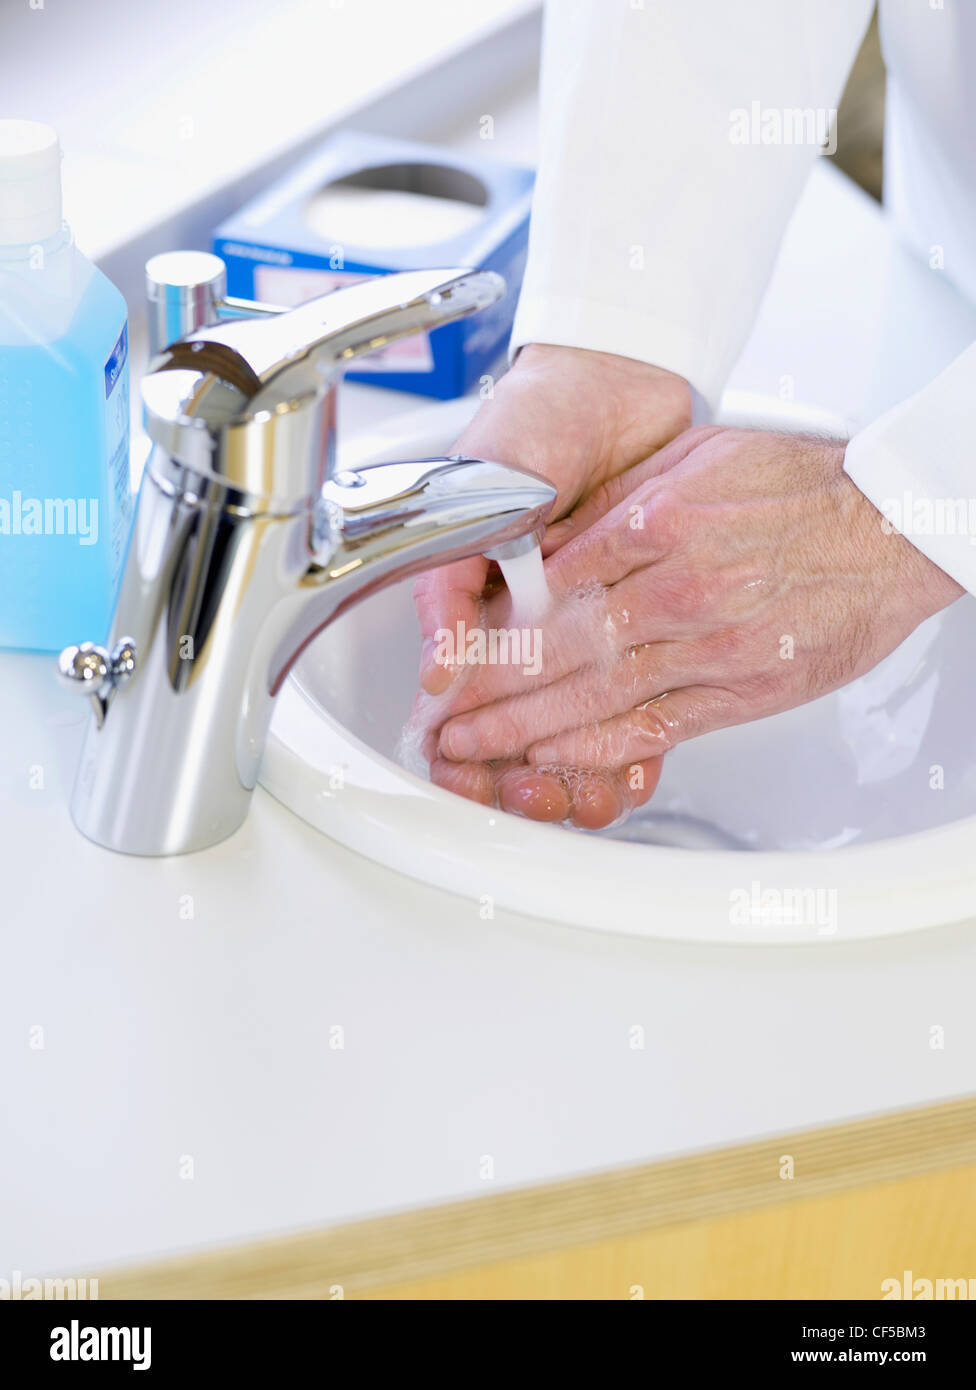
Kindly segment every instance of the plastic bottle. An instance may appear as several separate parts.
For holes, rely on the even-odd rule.
[[[79,252],[61,212],[61,151],[53,128],[29,121],[0,120],[0,646],[53,651],[73,642],[106,639],[130,526],[128,333],[126,301],[108,279]]]

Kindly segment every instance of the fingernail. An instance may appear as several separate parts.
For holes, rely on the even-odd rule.
[[[476,759],[479,746],[479,740],[472,726],[464,723],[449,723],[441,733],[441,746],[448,757],[455,761],[467,761]]]
[[[458,668],[438,662],[433,655],[435,647],[432,639],[427,639],[423,645],[420,664],[420,684],[429,695],[440,695],[446,691],[455,677]]]
[[[592,778],[577,791],[574,805],[573,818],[578,827],[586,829],[598,829],[608,826],[621,816],[623,808],[619,794],[611,785],[599,778]]]
[[[564,820],[569,816],[571,807],[568,794],[559,781],[551,777],[516,773],[502,778],[498,788],[500,805],[507,812],[550,823]]]

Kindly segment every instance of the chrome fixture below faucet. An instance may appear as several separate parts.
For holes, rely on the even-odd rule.
[[[72,799],[73,821],[87,837],[114,850],[143,855],[179,854],[215,844],[241,826],[256,782],[275,698],[296,656],[342,609],[385,584],[424,568],[522,541],[540,528],[556,493],[543,479],[508,465],[458,456],[385,463],[341,473],[335,467],[336,392],[349,360],[411,333],[432,329],[492,304],[505,288],[499,275],[461,268],[379,276],[285,311],[225,298],[222,262],[203,253],[173,253],[150,261],[147,278],[156,350],[174,324],[181,336],[158,351],[142,384],[146,428],[154,446],[145,470],[112,628],[105,648],[89,642],[62,652],[59,668],[65,683],[91,696],[93,708]]]

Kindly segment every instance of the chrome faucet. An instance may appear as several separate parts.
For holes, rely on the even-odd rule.
[[[497,274],[460,269],[390,274],[333,292],[286,312],[225,298],[218,258],[177,252],[149,263],[155,348],[175,326],[184,334],[155,355],[142,386],[147,431],[154,445],[142,483],[109,642],[66,648],[58,665],[65,683],[88,694],[93,706],[72,799],[74,823],[88,838],[112,849],[144,856],[198,850],[223,840],[243,823],[258,775],[275,698],[297,654],[343,609],[378,588],[413,572],[480,552],[503,556],[533,545],[555,494],[548,482],[508,465],[458,456],[385,463],[345,472],[335,470],[336,396],[343,369],[351,359],[400,337],[455,320],[495,302],[504,286]]]

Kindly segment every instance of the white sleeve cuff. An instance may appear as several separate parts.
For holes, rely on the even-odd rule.
[[[976,345],[968,349],[929,385],[876,420],[848,443],[844,469],[861,491],[877,506],[891,525],[969,592],[976,593]]]
[[[726,366],[722,359],[709,362],[703,350],[702,335],[693,328],[649,314],[639,307],[631,310],[592,300],[577,298],[523,295],[519,302],[510,344],[510,361],[522,346],[534,342],[611,353],[641,361],[674,373],[683,378],[703,397],[712,413],[717,409],[724,385]]]
[[[873,6],[868,0],[657,0],[636,5],[622,0],[553,0],[545,9],[538,175],[534,191],[527,264],[512,343],[515,350],[531,341],[599,350],[637,359],[682,375],[713,409],[741,350],[773,268],[782,234],[828,128]]]

